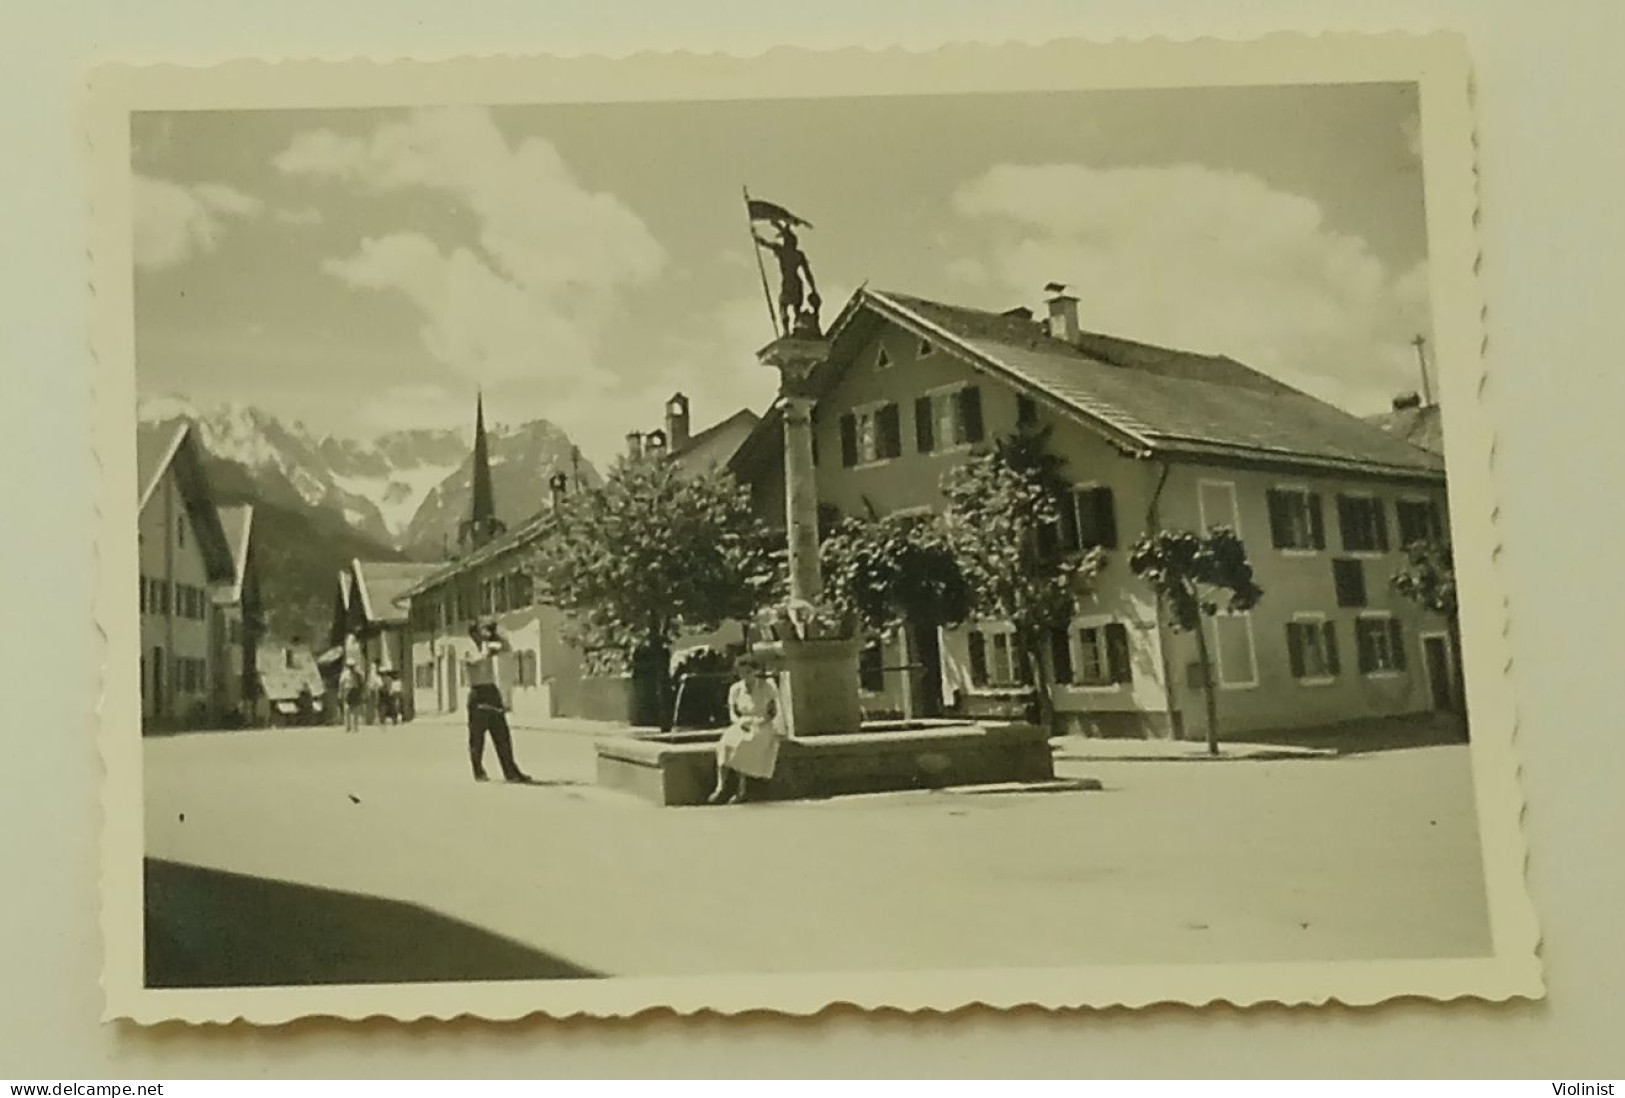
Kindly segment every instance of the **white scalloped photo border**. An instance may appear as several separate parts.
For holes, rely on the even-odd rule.
[[[965,1007],[1134,1008],[1158,1004],[1375,1004],[1394,999],[1503,1001],[1544,997],[1537,918],[1527,891],[1506,600],[1501,582],[1494,479],[1495,431],[1486,408],[1484,303],[1478,280],[1477,183],[1470,69],[1463,41],[1453,35],[1293,35],[1242,42],[1211,40],[945,46],[931,51],[776,50],[754,57],[649,52],[625,57],[500,57],[433,60],[247,60],[204,66],[118,64],[93,69],[86,89],[95,372],[94,435],[99,471],[96,620],[101,642],[96,733],[103,765],[101,893],[106,1020],[277,1023],[305,1017],[510,1020],[529,1016],[623,1018],[651,1011],[813,1014],[835,1005],[944,1013]],[[1131,966],[343,986],[156,990],[143,987],[142,806],[136,606],[134,357],[129,119],[133,111],[765,98],[1334,83],[1414,80],[1419,87],[1435,354],[1443,403],[1451,407],[1446,449],[1472,737],[1470,749],[1493,944],[1492,955],[1470,959]]]

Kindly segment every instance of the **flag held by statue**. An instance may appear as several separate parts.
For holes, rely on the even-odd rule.
[[[755,221],[765,221],[779,223],[787,223],[793,227],[798,226],[813,227],[811,223],[790,212],[787,208],[772,202],[756,198],[747,198],[750,220]]]

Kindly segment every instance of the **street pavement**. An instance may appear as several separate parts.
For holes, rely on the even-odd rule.
[[[633,975],[1479,956],[1491,950],[1467,748],[1451,744],[1344,757],[1238,759],[1223,765],[1061,757],[1059,776],[1099,779],[1102,790],[993,793],[917,792],[720,808],[661,808],[594,786],[591,726],[515,731],[517,756],[537,785],[473,782],[460,726],[422,722],[349,734],[329,728],[176,735],[145,740],[145,846],[162,886],[151,929],[176,947],[241,952],[258,940],[271,968],[297,957],[302,968],[240,978],[242,982],[317,981],[327,963],[347,980],[600,974]],[[508,960],[529,949],[533,964]]]

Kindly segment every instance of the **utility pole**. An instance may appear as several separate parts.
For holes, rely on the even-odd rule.
[[[1424,407],[1430,407],[1434,403],[1431,392],[1428,376],[1427,362],[1425,350],[1427,340],[1423,335],[1417,334],[1410,343],[1416,348],[1421,378],[1421,387]]]

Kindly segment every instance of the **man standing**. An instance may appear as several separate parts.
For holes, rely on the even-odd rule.
[[[505,780],[512,782],[530,782],[530,778],[520,770],[514,758],[511,735],[506,716],[507,707],[497,680],[497,659],[511,648],[494,622],[472,625],[469,632],[474,648],[463,660],[468,687],[467,706],[470,757],[475,781],[488,781],[484,766],[485,738],[489,732]]]

